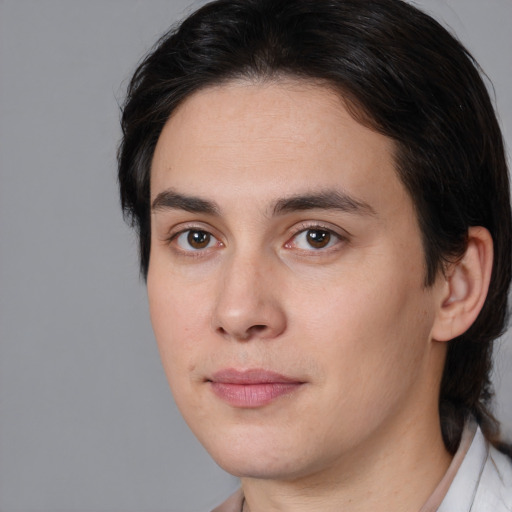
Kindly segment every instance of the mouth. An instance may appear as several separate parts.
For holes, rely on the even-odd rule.
[[[207,379],[214,394],[219,398],[233,407],[244,408],[255,408],[264,406],[283,396],[288,395],[298,390],[305,382],[273,372],[261,369],[253,369],[240,371],[233,369],[224,369],[214,374],[211,379]]]

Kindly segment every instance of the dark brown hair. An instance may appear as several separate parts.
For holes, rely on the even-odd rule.
[[[422,234],[426,265],[425,286],[430,286],[447,261],[464,254],[469,226],[485,226],[494,240],[494,266],[487,300],[477,320],[465,334],[449,342],[439,402],[443,436],[448,450],[455,452],[465,420],[474,415],[489,439],[497,435],[497,425],[488,407],[492,392],[489,376],[492,363],[492,342],[503,332],[506,322],[507,296],[511,275],[511,244],[512,236],[509,182],[501,132],[487,91],[476,64],[465,48],[435,20],[401,0],[216,0],[199,9],[164,36],[137,69],[131,81],[122,115],[123,136],[118,154],[122,208],[139,234],[141,271],[146,277],[150,255],[150,167],[155,146],[163,127],[175,108],[194,91],[235,78],[270,79],[284,75],[322,82],[338,91],[358,120],[395,141],[397,172],[414,202]]]

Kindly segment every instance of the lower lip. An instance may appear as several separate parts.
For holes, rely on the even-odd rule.
[[[234,407],[247,408],[257,408],[268,404],[280,397],[291,394],[301,386],[301,383],[296,382],[286,383],[265,383],[243,384],[216,382],[210,382],[213,392],[221,399]]]

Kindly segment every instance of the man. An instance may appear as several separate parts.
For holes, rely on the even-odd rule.
[[[147,281],[151,320],[174,398],[191,429],[221,467],[241,478],[242,489],[217,511],[317,510],[322,511],[510,511],[512,507],[512,469],[508,458],[490,445],[498,439],[497,425],[489,411],[492,342],[504,329],[511,270],[511,222],[509,184],[501,134],[485,87],[468,52],[434,20],[400,0],[220,0],[206,5],[165,36],[133,76],[123,113],[119,168],[122,205],[140,234],[141,269]]]

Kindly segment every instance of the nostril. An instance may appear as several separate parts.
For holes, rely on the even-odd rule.
[[[280,305],[264,296],[254,294],[249,296],[249,300],[242,301],[238,296],[232,297],[228,294],[221,297],[212,312],[211,323],[213,330],[217,335],[227,339],[231,338],[236,340],[247,341],[257,338],[271,339],[281,335],[286,327],[286,316]]]
[[[263,333],[268,329],[268,326],[264,324],[258,324],[251,326],[246,332],[244,336],[240,336],[240,338],[244,340],[248,340],[254,337],[257,337]]]
[[[228,330],[221,326],[216,329],[218,333],[223,336],[232,336],[237,339],[246,341],[268,329],[268,326],[264,324],[258,324],[252,326],[245,330],[240,332],[235,329],[231,330],[233,331]]]

